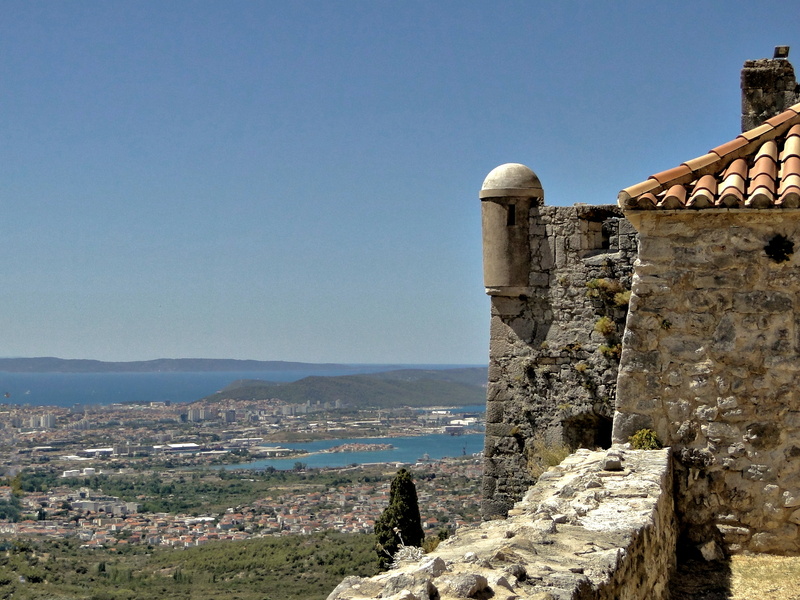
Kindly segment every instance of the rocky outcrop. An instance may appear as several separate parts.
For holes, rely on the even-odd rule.
[[[580,450],[546,472],[509,513],[508,518],[464,528],[420,561],[407,563],[373,578],[347,577],[330,595],[328,600],[362,600],[380,598],[396,600],[512,599],[549,600],[605,600],[666,599],[669,576],[674,567],[676,538],[669,450],[636,452],[617,445],[609,451]]]

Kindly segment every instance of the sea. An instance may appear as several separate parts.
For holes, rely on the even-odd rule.
[[[427,435],[389,438],[359,438],[332,440],[325,440],[302,443],[280,444],[281,447],[306,451],[310,454],[281,459],[264,459],[246,463],[222,466],[223,469],[264,469],[270,467],[280,470],[290,470],[299,462],[309,468],[343,467],[373,463],[394,463],[413,464],[419,461],[436,460],[447,457],[472,456],[483,451],[484,437],[482,433],[460,435],[432,434]],[[392,449],[367,452],[346,452],[328,453],[323,450],[348,443],[363,443],[392,444]]]
[[[220,372],[99,373],[30,373],[0,372],[0,403],[21,405],[70,407],[75,405],[170,401],[175,404],[193,402],[212,394],[239,379],[254,379],[278,382],[291,382],[310,376],[326,376],[371,373],[406,368],[433,369],[454,368],[473,365],[347,365],[347,373],[340,368],[314,368],[276,371]]]

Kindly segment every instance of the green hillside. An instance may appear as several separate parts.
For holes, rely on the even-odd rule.
[[[258,380],[239,380],[203,400],[235,399],[240,400],[261,400],[275,398],[291,403],[343,401],[348,407],[368,407],[385,408],[406,406],[417,407],[438,405],[447,406],[464,406],[484,404],[485,398],[486,367],[437,370],[408,369],[371,374],[327,377],[312,376],[290,383],[277,383]]]
[[[236,542],[214,542],[185,550],[142,546],[116,549],[82,549],[76,540],[47,541],[19,540],[0,540],[0,598],[13,598],[17,600],[143,600],[183,599],[192,600],[324,600],[346,575],[376,575],[377,567],[373,536],[326,532],[305,536],[268,537]]]

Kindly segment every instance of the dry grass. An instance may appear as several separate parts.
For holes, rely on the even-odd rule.
[[[676,574],[670,584],[671,600],[800,600],[800,557],[787,557],[768,555],[745,556],[737,555],[726,561],[707,562],[701,559],[693,559],[680,563]]]
[[[559,464],[570,454],[570,450],[565,444],[548,444],[541,435],[536,435],[533,440],[526,450],[528,467],[530,474],[536,479],[551,467]]]
[[[764,555],[754,556],[737,556],[731,558],[731,596],[732,600],[800,600],[800,557],[785,557]]]

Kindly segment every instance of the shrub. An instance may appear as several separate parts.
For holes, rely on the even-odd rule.
[[[422,548],[425,553],[429,553],[434,551],[438,546],[441,541],[439,537],[429,536],[424,540]]]
[[[655,432],[651,429],[641,429],[634,433],[629,439],[632,448],[639,450],[648,450],[661,449],[662,445]]]
[[[616,332],[616,328],[615,324],[613,320],[607,316],[601,316],[596,322],[594,326],[594,331],[608,337]]]
[[[629,304],[631,296],[631,290],[620,292],[615,294],[613,300],[614,298],[614,304],[619,307],[626,306]]]
[[[606,358],[610,359],[619,358],[622,348],[620,344],[616,344],[611,346],[605,345],[599,345],[598,349]]]
[[[624,291],[624,288],[618,280],[607,278],[599,278],[597,279],[592,279],[585,284],[588,290],[586,295],[591,298],[597,298],[612,299],[615,295]]]

